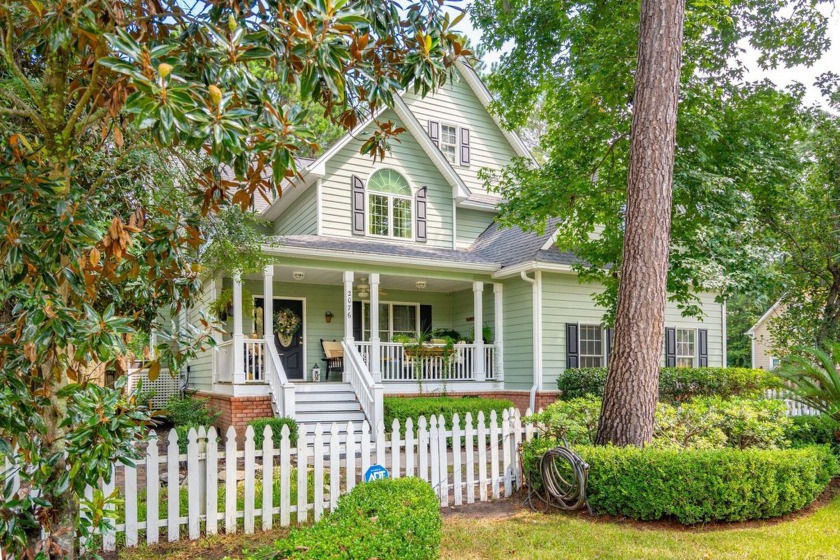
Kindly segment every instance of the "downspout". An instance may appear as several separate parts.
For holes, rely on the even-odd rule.
[[[721,327],[722,335],[722,367],[728,367],[728,350],[727,317],[727,300],[724,298],[722,305]]]
[[[541,389],[542,381],[542,310],[541,275],[541,271],[535,271],[533,279],[527,276],[526,271],[521,271],[521,278],[532,285],[533,330],[533,384],[530,391],[529,400],[530,407],[532,412],[537,412],[536,405],[536,393]]]

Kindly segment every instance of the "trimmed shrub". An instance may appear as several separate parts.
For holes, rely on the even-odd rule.
[[[810,504],[827,486],[838,467],[837,460],[826,446],[815,446],[791,450],[727,449],[704,450],[598,447],[585,446],[574,449],[590,466],[587,491],[589,505],[595,513],[624,516],[639,520],[673,519],[685,525],[714,521],[732,522],[775,517],[796,511]],[[535,480],[539,456],[556,443],[550,440],[538,438],[529,443],[523,452],[523,461],[531,481]]]
[[[660,376],[659,397],[662,402],[677,403],[701,396],[740,397],[751,397],[760,396],[766,389],[779,387],[781,381],[770,373],[760,369],[738,368],[722,368],[706,367],[704,368],[662,368]],[[557,385],[564,400],[588,396],[602,397],[607,373],[606,368],[582,368],[565,370],[558,378]]]
[[[289,443],[291,448],[297,447],[298,438],[298,425],[293,418],[283,417],[279,418],[275,417],[258,418],[248,422],[247,426],[252,426],[254,430],[254,437],[255,447],[261,450],[264,440],[264,430],[266,426],[270,426],[272,431],[272,438],[274,449],[279,449],[281,444],[282,437],[281,430],[284,425],[289,426]]]
[[[395,558],[413,560],[429,560],[438,558],[442,524],[439,501],[428,483],[416,478],[378,480],[357,486],[349,494],[341,497],[334,512],[311,527],[292,530],[288,538],[277,542],[271,549],[267,549],[253,558],[312,559],[340,559]]]
[[[431,415],[443,415],[447,423],[450,423],[453,415],[458,412],[462,422],[467,412],[471,413],[474,420],[479,412],[483,412],[487,419],[494,409],[500,417],[504,410],[514,408],[512,401],[501,399],[469,398],[454,397],[385,397],[384,404],[385,427],[389,430],[394,419],[398,419],[403,426],[406,419],[412,418],[415,424],[420,416],[424,416],[428,420]]]
[[[793,447],[801,447],[811,445],[821,445],[826,444],[831,445],[835,453],[840,454],[840,423],[827,415],[801,416],[793,417],[791,424],[787,427],[786,434]]]
[[[547,406],[542,412],[528,416],[527,420],[540,426],[540,430],[545,437],[553,440],[560,441],[564,438],[570,446],[587,445],[594,443],[600,414],[601,400],[591,396],[562,401],[556,401]]]
[[[221,413],[217,411],[211,410],[208,406],[209,399],[197,398],[190,394],[186,394],[183,398],[178,395],[173,395],[168,401],[164,414],[174,426],[187,426],[194,425],[207,427],[211,425],[217,420]]]

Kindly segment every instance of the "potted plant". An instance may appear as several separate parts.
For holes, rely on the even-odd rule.
[[[221,291],[220,295],[210,304],[209,311],[221,321],[226,321],[228,317],[233,314],[233,290],[229,288]],[[247,289],[242,288],[242,307],[243,317],[247,317],[253,313],[254,307],[253,296]]]

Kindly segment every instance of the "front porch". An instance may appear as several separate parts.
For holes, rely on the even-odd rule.
[[[229,313],[224,313],[224,332],[218,335],[212,362],[213,392],[239,396],[270,396],[275,415],[296,417],[295,384],[339,382],[350,385],[367,419],[373,424],[382,418],[382,395],[451,392],[486,393],[503,389],[502,285],[463,275],[408,272],[404,270],[361,271],[280,264],[267,266],[261,274],[217,276],[208,292],[212,304],[223,292],[230,295]],[[329,371],[322,342],[335,340],[341,347],[342,365],[338,371]],[[276,324],[274,319],[280,312],[294,320]],[[278,324],[286,331],[278,334]]]

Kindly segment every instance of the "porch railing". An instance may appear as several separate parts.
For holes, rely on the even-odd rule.
[[[287,377],[278,353],[273,343],[266,343],[265,346],[268,350],[267,368],[266,377],[271,389],[272,408],[275,416],[286,417],[294,417],[295,413],[295,385]]]
[[[381,384],[375,383],[365,362],[355,346],[346,342],[342,342],[344,353],[344,375],[345,381],[349,382],[353,388],[361,407],[372,426],[377,426],[379,422],[384,420],[383,405],[384,389]]]
[[[234,360],[233,357],[233,339],[219,343],[216,347],[214,355],[215,360],[216,382],[223,383],[233,383]]]
[[[450,349],[438,344],[425,344],[421,347],[390,342],[381,342],[380,347],[380,361],[383,381],[469,381],[475,379],[474,368],[477,351],[476,344],[456,344]],[[484,359],[486,379],[491,380],[495,379],[496,365],[495,345],[484,345]],[[371,343],[358,341],[354,343],[365,364],[371,365]]]
[[[245,383],[260,383],[265,382],[265,372],[269,358],[266,352],[266,345],[263,339],[248,339],[243,340],[243,366]],[[235,357],[234,339],[217,344],[215,352],[216,368],[216,381],[222,383],[234,383]]]

